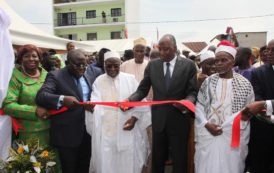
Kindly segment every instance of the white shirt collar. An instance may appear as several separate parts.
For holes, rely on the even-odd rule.
[[[176,60],[177,60],[177,56],[176,56],[169,62],[171,66],[175,66]],[[165,63],[167,63],[166,61]]]

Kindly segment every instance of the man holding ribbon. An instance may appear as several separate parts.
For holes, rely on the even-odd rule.
[[[60,70],[53,71],[48,74],[43,86],[37,94],[36,99],[37,104],[47,109],[58,109],[64,106],[68,108],[68,110],[50,118],[50,143],[57,148],[60,158],[63,173],[89,173],[89,167],[91,151],[91,136],[86,132],[85,121],[85,111],[93,111],[93,105],[88,105],[80,106],[80,102],[89,101],[91,93],[91,87],[93,82],[97,76],[90,76],[89,74],[85,73],[87,65],[87,60],[84,54],[81,50],[75,49],[69,51],[67,56],[66,67]]]
[[[136,92],[131,95],[128,99],[130,101],[139,101],[146,97],[152,85],[153,92],[153,101],[174,100],[189,100],[194,103],[196,99],[197,90],[196,67],[192,61],[176,55],[177,50],[176,41],[173,35],[164,35],[159,42],[159,46],[160,58],[149,62],[144,73],[144,77],[139,86]],[[173,173],[187,173],[187,148],[190,123],[190,112],[184,107],[179,104],[168,104],[164,105],[158,105],[152,106],[152,129],[153,133],[152,146],[152,173],[164,173],[165,166],[164,163],[166,161],[169,145],[171,149],[171,155],[173,162]]]
[[[111,107],[100,105],[96,105],[93,113],[86,113],[86,124],[88,133],[92,136],[92,155],[90,173],[96,172],[97,173],[141,173],[142,170],[148,156],[148,139],[146,129],[151,123],[151,112],[149,106],[134,108],[126,112],[121,111],[118,107]],[[138,82],[133,75],[120,72],[120,66],[121,62],[119,54],[116,52],[107,52],[104,56],[104,61],[106,73],[98,77],[93,84],[93,91],[91,97],[91,102],[119,102],[124,100],[134,92],[138,86]]]
[[[210,76],[203,82],[198,94],[196,107],[195,132],[196,149],[195,158],[195,173],[241,173],[244,171],[245,163],[245,159],[247,155],[248,149],[247,145],[249,140],[250,127],[248,121],[240,121],[240,148],[234,148],[230,147],[232,126],[233,120],[246,105],[254,100],[254,94],[252,86],[250,82],[242,76],[232,71],[233,66],[235,62],[235,56],[237,52],[234,46],[227,41],[222,41],[216,50],[215,65],[217,73]],[[242,119],[246,120],[246,114],[244,114]]]

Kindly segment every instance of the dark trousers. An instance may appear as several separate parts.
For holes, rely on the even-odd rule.
[[[168,154],[168,148],[171,147],[171,156],[173,163],[173,173],[187,173],[187,151],[189,132],[189,128],[190,124],[188,115],[183,115],[182,114],[180,118],[178,114],[177,117],[168,118],[167,120],[165,129],[159,133],[156,129],[153,129],[152,152],[152,173],[164,173],[165,166],[165,162],[167,158]],[[152,124],[153,127],[153,121]]]
[[[89,173],[89,169],[91,154],[91,138],[89,134],[85,133],[83,137],[83,139],[81,145],[77,147],[57,147],[57,149],[59,153],[62,170],[62,173]]]
[[[249,161],[248,159],[250,165],[249,166],[252,173],[270,173],[274,172],[273,165],[274,167],[274,126],[273,124],[269,124],[260,120],[259,120],[255,117],[254,116],[251,120],[251,129],[249,147],[249,157],[248,155]]]

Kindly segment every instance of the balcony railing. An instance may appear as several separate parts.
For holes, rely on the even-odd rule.
[[[93,0],[54,0],[54,4],[68,3],[73,2],[80,2],[91,1]]]
[[[101,24],[114,24],[118,22],[125,22],[125,15],[121,15],[123,16],[114,16],[116,17],[106,16],[105,18],[101,17],[91,18],[82,17],[78,18],[63,18],[55,19],[54,21],[54,25],[55,27],[64,26],[82,25],[86,25]]]

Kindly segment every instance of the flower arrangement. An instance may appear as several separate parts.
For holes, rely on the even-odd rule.
[[[13,146],[10,150],[8,159],[5,161],[0,162],[0,172],[7,173],[50,173],[54,172],[54,168],[56,164],[55,159],[55,153],[39,145],[39,140],[35,139],[30,139],[25,145],[23,142],[19,141],[14,142]]]

